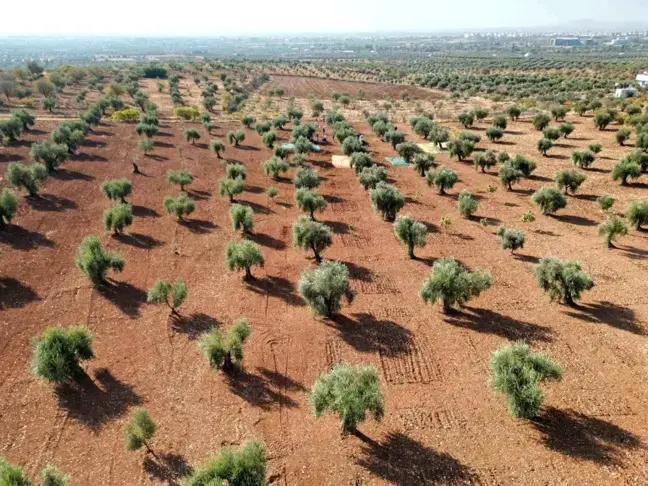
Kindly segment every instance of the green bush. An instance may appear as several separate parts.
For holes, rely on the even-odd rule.
[[[169,196],[164,197],[163,205],[168,214],[175,214],[178,220],[183,220],[184,216],[191,214],[195,209],[195,204],[193,200],[184,193],[176,198]]]
[[[258,440],[246,443],[238,449],[226,448],[218,455],[211,457],[205,465],[194,469],[190,476],[185,479],[182,486],[218,486],[225,484],[232,486],[266,486],[266,454],[263,446]]]
[[[493,353],[489,365],[491,376],[491,384],[494,390],[506,395],[508,412],[514,417],[531,419],[536,416],[543,401],[543,393],[539,386],[541,382],[548,380],[561,380],[562,372],[559,366],[546,355],[538,353],[531,353],[527,344],[522,342],[518,342],[510,345],[503,345]]]
[[[296,189],[314,189],[318,187],[320,183],[320,179],[318,174],[315,170],[310,167],[301,167],[296,170],[295,175],[294,184]]]
[[[441,167],[436,170],[427,172],[426,177],[426,182],[428,186],[434,185],[437,189],[439,194],[441,195],[445,194],[445,191],[452,188],[458,181],[458,176],[456,172],[446,167]]]
[[[272,158],[264,163],[264,170],[266,175],[272,177],[275,181],[279,179],[279,173],[285,173],[289,170],[289,166],[288,162],[276,157]]]
[[[448,312],[455,306],[461,306],[470,299],[479,295],[491,286],[491,273],[479,270],[471,272],[462,267],[460,263],[451,258],[442,258],[434,262],[432,272],[424,282],[419,295],[424,302],[433,304],[439,301],[443,302],[443,312]]]
[[[588,147],[589,150],[595,154],[596,154],[600,153],[602,149],[602,145],[597,143],[595,144],[590,144]]]
[[[125,178],[120,179],[106,180],[100,187],[100,191],[109,199],[114,201],[118,200],[123,203],[127,203],[125,198],[131,194],[132,190],[132,184],[130,180]]]
[[[80,365],[81,361],[90,360],[95,357],[92,347],[92,335],[86,327],[71,327],[67,329],[60,327],[48,327],[42,334],[34,339],[32,343],[33,349],[33,360],[32,365],[33,371],[36,376],[58,384],[77,379],[85,374]]]
[[[571,190],[571,193],[575,193],[583,182],[586,180],[586,176],[578,171],[565,169],[567,170],[560,170],[556,173],[555,180],[556,184],[558,188],[564,191],[564,194],[568,194]]]
[[[252,208],[246,205],[237,204],[235,203],[230,206],[229,214],[234,231],[252,232],[254,215]]]
[[[299,282],[299,292],[304,301],[310,306],[313,314],[325,316],[330,318],[341,309],[342,301],[343,297],[349,305],[352,303],[355,295],[350,286],[348,268],[343,263],[334,261],[325,261],[315,270],[307,269],[302,272]]]
[[[500,239],[501,244],[503,249],[510,249],[513,254],[516,250],[524,247],[525,239],[525,235],[523,231],[519,231],[507,229],[503,226],[498,229],[497,235]]]
[[[200,112],[196,108],[179,106],[174,108],[173,112],[175,116],[183,120],[190,121],[194,121],[199,120],[200,116]]]
[[[598,234],[603,237],[607,248],[613,248],[613,243],[617,237],[627,235],[628,229],[623,219],[615,215],[612,215],[604,221],[598,226]]]
[[[174,315],[179,315],[178,310],[188,295],[188,288],[183,279],[179,278],[172,284],[167,280],[157,280],[153,287],[148,291],[147,298],[147,303],[155,305],[166,304]]]
[[[532,201],[542,210],[543,214],[547,215],[555,213],[558,210],[566,207],[567,201],[563,194],[554,188],[545,186],[535,192],[532,196]]]
[[[19,189],[24,187],[28,192],[29,196],[34,197],[38,196],[39,186],[46,180],[48,173],[46,167],[39,163],[34,163],[29,167],[25,167],[21,162],[11,162],[7,167],[6,176],[9,184]]]
[[[239,271],[244,270],[244,275],[243,279],[246,281],[254,278],[251,272],[251,267],[256,266],[263,267],[265,262],[264,258],[259,248],[254,242],[244,239],[239,242],[229,242],[226,248],[226,262],[227,268],[231,271]]]
[[[87,236],[82,241],[77,251],[76,258],[76,265],[87,277],[95,286],[100,286],[106,283],[106,273],[111,269],[120,272],[124,269],[125,262],[118,254],[114,253],[105,252],[102,247],[99,238],[95,236]]]
[[[478,208],[478,203],[473,194],[468,191],[464,189],[460,193],[458,199],[458,209],[461,215],[465,218],[470,219],[474,213]]]
[[[149,441],[154,437],[157,427],[156,423],[149,416],[148,411],[144,408],[137,408],[126,428],[126,448],[130,451],[134,451],[140,449],[143,445],[149,453],[154,453],[147,441]]]
[[[488,139],[492,141],[493,142],[498,142],[503,138],[504,134],[503,130],[495,127],[490,127],[488,128],[487,128],[485,133]]]
[[[313,250],[315,260],[318,264],[322,262],[321,253],[332,244],[332,228],[302,216],[292,225],[293,235],[293,246],[307,250]]]
[[[269,197],[274,200],[274,199],[278,194],[278,190],[274,187],[269,187],[266,192],[268,196]]]
[[[507,129],[507,122],[506,117],[499,115],[501,116],[498,116],[494,117],[492,125],[493,125],[493,127],[502,131]]]
[[[413,219],[409,215],[397,216],[394,225],[394,231],[396,236],[401,242],[407,246],[408,256],[413,259],[415,258],[414,251],[415,246],[423,248],[426,244],[425,238],[427,233],[427,227],[422,223]]]
[[[614,205],[615,201],[615,198],[611,195],[609,194],[605,194],[597,198],[597,202],[602,211],[606,211],[610,209]]]
[[[376,368],[372,366],[354,366],[344,363],[336,365],[332,370],[319,376],[312,387],[309,399],[314,415],[318,418],[327,410],[339,415],[342,431],[346,434],[355,432],[358,425],[366,419],[368,412],[374,420],[380,421],[384,415],[384,402],[380,388],[380,379]]]
[[[643,225],[648,224],[648,199],[643,201],[634,201],[630,202],[626,209],[625,215],[631,225],[635,227],[638,231]]]
[[[366,190],[374,189],[378,183],[387,179],[387,170],[383,167],[376,165],[372,165],[369,167],[364,167],[358,177],[358,181],[362,187]]]
[[[219,195],[222,197],[228,196],[230,203],[234,203],[234,196],[243,192],[244,188],[244,181],[240,178],[236,178],[234,179],[226,177],[223,177],[218,179],[219,191]]]
[[[190,172],[185,170],[179,171],[167,170],[167,179],[169,183],[175,184],[180,186],[181,191],[186,191],[186,186],[191,184],[193,181],[193,177]]]
[[[561,299],[567,304],[572,305],[574,301],[580,298],[582,291],[591,289],[594,285],[590,277],[582,271],[580,265],[575,262],[568,262],[564,263],[554,258],[546,258],[541,260],[538,264],[534,266],[534,272],[539,286],[549,295],[552,302],[557,299]]]
[[[375,210],[379,212],[386,221],[393,221],[398,213],[405,203],[405,198],[395,187],[383,181],[377,183],[375,188],[370,190],[370,198]]]
[[[103,217],[105,230],[109,231],[113,230],[115,235],[121,234],[124,228],[131,225],[133,220],[132,207],[131,205],[122,203],[116,203],[113,207],[106,210],[105,209]]]

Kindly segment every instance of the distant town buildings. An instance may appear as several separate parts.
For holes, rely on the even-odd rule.
[[[637,83],[642,87],[648,87],[648,72],[645,72],[637,74],[636,79]]]
[[[553,46],[560,47],[577,47],[583,45],[580,39],[576,37],[558,37],[553,39]]]

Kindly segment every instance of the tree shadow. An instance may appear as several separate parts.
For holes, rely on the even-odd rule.
[[[106,146],[106,142],[98,140],[96,140],[86,139],[83,144],[83,146],[101,148]]]
[[[373,277],[373,272],[367,268],[350,261],[339,261],[348,267],[350,279],[361,281],[367,282],[371,282]]]
[[[350,232],[351,228],[352,227],[348,224],[340,221],[323,221],[322,223],[330,227],[335,233],[340,234],[346,234]]]
[[[55,242],[44,235],[40,233],[31,231],[22,227],[12,224],[10,224],[0,231],[0,243],[8,245],[17,250],[28,250],[40,247],[46,247],[51,248],[55,247]]]
[[[501,314],[497,312],[485,309],[465,307],[462,311],[455,311],[445,317],[444,321],[449,324],[462,328],[472,330],[476,332],[497,335],[512,341],[516,340],[535,341],[547,342],[552,340],[551,336],[552,330],[548,327],[515,319]]]
[[[516,260],[521,261],[528,263],[536,264],[539,262],[540,258],[535,256],[515,253],[514,255],[513,255]]]
[[[38,197],[30,197],[24,198],[27,202],[34,210],[41,211],[47,211],[58,212],[70,209],[75,209],[79,206],[75,202],[67,198],[54,195],[41,193]]]
[[[96,154],[90,154],[83,152],[84,153],[79,153],[72,156],[70,158],[71,161],[80,162],[105,162],[108,160],[104,157]]]
[[[67,169],[59,169],[49,174],[52,178],[65,181],[72,180],[92,181],[95,180],[95,176],[88,175],[80,172]]]
[[[545,182],[553,182],[553,179],[549,178],[550,177],[542,176],[537,174],[533,174],[528,178],[531,180],[533,180]]]
[[[599,418],[581,414],[571,410],[565,411],[550,407],[531,422],[542,435],[541,440],[549,449],[574,458],[610,465],[623,463],[623,456],[627,455],[626,450],[641,448],[641,441],[637,436],[618,426]]]
[[[272,383],[275,387],[279,388],[283,388],[285,390],[306,392],[307,390],[302,383],[298,382],[287,376],[277,371],[275,371],[262,367],[256,367],[257,371],[267,380]]]
[[[385,319],[378,319],[371,314],[365,313],[352,314],[354,319],[340,314],[336,316],[332,324],[337,330],[343,340],[358,351],[367,353],[378,352],[387,357],[396,357],[410,354],[415,346],[412,332],[393,321]]]
[[[258,194],[263,193],[265,192],[263,188],[259,186],[254,186],[246,185],[245,189],[246,191],[254,194]]]
[[[151,236],[138,233],[129,233],[127,234],[119,234],[114,236],[119,242],[139,248],[145,249],[149,249],[163,245],[163,242]]]
[[[596,201],[598,197],[596,195],[588,194],[575,194],[571,196],[574,197],[576,199],[588,201]]]
[[[581,216],[573,215],[554,215],[553,218],[559,221],[580,226],[595,226],[596,222],[590,219]]]
[[[67,411],[70,418],[76,420],[92,430],[97,434],[105,424],[111,420],[116,419],[124,415],[130,407],[142,404],[142,398],[127,384],[114,377],[108,369],[100,368],[95,371],[95,382],[85,373],[75,382],[64,384],[56,387],[56,393],[59,405]]]
[[[263,205],[254,202],[237,199],[236,203],[237,202],[241,204],[247,205],[252,208],[255,213],[263,214],[268,215],[266,214],[271,214],[273,211],[269,208]]]
[[[183,219],[178,221],[179,224],[188,229],[193,233],[198,234],[206,234],[211,232],[218,227],[213,223],[209,221],[196,219]]]
[[[263,409],[264,410],[269,410],[276,406],[293,408],[297,407],[297,403],[292,399],[281,392],[272,380],[268,380],[263,377],[247,373],[244,369],[238,369],[230,374],[225,375],[230,391],[252,405]]]
[[[594,323],[603,323],[615,328],[633,333],[639,335],[646,335],[646,331],[636,319],[635,313],[632,309],[607,301],[602,301],[591,304],[577,304],[572,307],[573,312],[565,312],[571,317]]]
[[[273,249],[280,250],[285,249],[286,245],[284,241],[277,239],[270,235],[262,233],[251,233],[247,234],[247,238],[252,241],[262,246],[265,246]]]
[[[160,217],[160,214],[156,210],[148,208],[143,206],[137,205],[132,205],[132,211],[134,216],[139,217]]]
[[[155,148],[156,147],[169,148],[173,148],[176,146],[173,144],[156,140],[154,143]]]
[[[295,288],[293,283],[289,280],[285,278],[276,276],[264,276],[266,277],[253,279],[246,282],[248,288],[255,293],[266,295],[279,298],[285,301],[288,305],[295,306],[304,306],[305,304],[299,295],[295,293]]]
[[[570,158],[569,156],[560,154],[550,154],[545,158],[552,159],[565,160],[569,160]]]
[[[545,236],[560,237],[561,235],[556,233],[552,231],[546,230],[536,230],[534,231],[537,235],[538,234]]]
[[[325,195],[324,198],[328,203],[332,203],[332,204],[344,202],[344,199],[338,196],[334,195]]]
[[[193,469],[183,456],[175,453],[156,453],[157,460],[149,455],[146,456],[143,462],[143,467],[146,474],[152,479],[159,481],[164,482],[169,486],[178,486],[182,483],[182,479],[192,473]]]
[[[111,280],[109,283],[97,289],[102,296],[112,302],[115,306],[119,308],[121,312],[127,315],[131,318],[135,318],[139,316],[141,306],[146,302],[147,296],[146,292],[126,282]]]
[[[188,190],[188,194],[192,199],[197,200],[205,200],[209,199],[212,195],[212,193],[208,191],[202,191],[193,189],[189,191]]]
[[[204,333],[209,331],[214,327],[220,327],[221,323],[216,319],[204,313],[194,313],[188,316],[178,315],[171,314],[171,327],[174,332],[187,335],[188,339],[194,340]]]
[[[402,433],[393,431],[388,433],[384,440],[379,443],[359,432],[354,433],[363,443],[360,457],[355,462],[374,475],[391,484],[402,486],[418,486],[426,484],[456,485],[461,484],[473,484],[478,483],[478,476],[470,468],[448,454],[441,452],[437,452]]]
[[[150,154],[150,153],[145,155],[146,159],[149,159],[161,162],[164,161],[168,160],[168,157],[157,154]]]
[[[40,300],[39,295],[30,287],[21,283],[17,279],[10,277],[0,277],[0,310],[12,308],[22,308],[27,304],[34,301]]]

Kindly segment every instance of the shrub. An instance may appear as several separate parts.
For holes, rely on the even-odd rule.
[[[365,167],[372,167],[373,163],[370,156],[364,152],[356,152],[351,154],[350,159],[350,165],[354,168],[356,175],[359,175]]]
[[[106,281],[106,273],[111,269],[120,272],[124,269],[125,262],[118,254],[114,253],[105,252],[102,248],[99,238],[95,236],[87,236],[82,241],[77,251],[76,258],[76,265],[88,278],[95,286],[103,285]]]
[[[14,217],[17,210],[17,201],[14,193],[10,189],[4,188],[0,194],[0,229],[4,229],[9,222],[10,224]]]
[[[615,199],[612,195],[608,194],[606,194],[597,198],[597,202],[602,211],[606,211],[610,209],[614,204],[615,203]]]
[[[199,348],[207,358],[211,367],[230,373],[236,369],[243,360],[243,345],[251,333],[251,329],[247,319],[242,318],[235,321],[227,336],[226,341],[221,330],[215,327],[201,336],[198,343]]]
[[[501,129],[493,127],[488,127],[490,128],[487,128],[485,133],[489,140],[493,142],[497,142],[501,140],[503,138],[504,134],[504,133]]]
[[[342,299],[346,299],[347,303],[351,304],[354,298],[354,293],[351,288],[349,282],[349,275],[348,268],[342,262],[328,261],[324,261],[316,270],[308,269],[302,272],[299,282],[299,292],[305,302],[308,304],[315,315],[322,315],[330,318],[341,309]]]
[[[35,123],[36,117],[28,113],[25,109],[19,109],[12,111],[11,116],[13,118],[19,120],[22,126],[22,131],[29,131],[30,127],[32,127]]]
[[[532,196],[532,201],[541,208],[542,212],[546,215],[554,213],[558,210],[566,207],[567,202],[564,196],[559,191],[552,187],[547,187],[545,186],[535,192]]]
[[[147,152],[151,151],[154,149],[154,145],[152,140],[148,138],[139,141],[138,144],[139,149],[143,151],[145,156],[146,154],[147,156]]]
[[[396,217],[394,225],[394,231],[396,236],[401,242],[407,246],[408,256],[413,259],[415,258],[414,251],[414,246],[424,247],[426,243],[425,239],[427,231],[427,227],[422,223],[413,219],[407,215]]]
[[[640,150],[635,150],[626,156],[626,160],[630,162],[636,163],[640,168],[641,172],[645,172],[648,171],[648,154]]]
[[[627,181],[628,177],[633,179],[637,179],[641,174],[641,168],[639,164],[630,160],[626,158],[622,160],[615,164],[612,170],[612,176],[613,180],[621,180],[621,185],[627,185]]]
[[[561,380],[562,372],[559,366],[546,355],[531,353],[527,344],[522,342],[517,342],[510,345],[503,345],[493,353],[489,365],[491,376],[491,384],[494,390],[505,395],[509,414],[514,417],[531,419],[536,416],[543,401],[543,394],[538,384],[549,379],[554,380]]]
[[[594,285],[590,277],[582,271],[580,265],[575,262],[568,262],[564,263],[554,258],[544,258],[535,266],[533,270],[539,286],[549,295],[552,302],[557,299],[561,299],[567,304],[572,305],[576,299],[580,299],[581,292],[585,290],[590,290]]]
[[[175,116],[184,120],[189,121],[195,121],[200,119],[200,112],[196,108],[179,106],[174,108],[173,112]]]
[[[157,305],[162,304],[166,304],[174,315],[179,315],[178,310],[188,295],[188,288],[184,281],[180,277],[172,284],[167,280],[157,280],[154,286],[148,291],[147,300],[148,303]]]
[[[461,215],[465,218],[470,219],[478,207],[478,203],[473,194],[466,190],[462,190],[459,195],[458,202],[458,208]]]
[[[318,210],[323,211],[327,206],[327,202],[322,196],[305,188],[300,188],[295,191],[295,200],[298,207],[301,211],[308,213],[311,219],[315,221],[314,212]]]
[[[238,204],[232,204],[229,211],[230,217],[234,231],[250,232],[253,227],[253,221],[254,215],[253,210],[249,206]]]
[[[296,189],[302,189],[300,188],[310,189],[314,189],[318,187],[320,183],[320,179],[318,173],[313,169],[309,167],[301,167],[296,170],[295,175],[294,184]]]
[[[588,147],[589,150],[595,154],[597,154],[601,152],[602,148],[601,144],[590,144]]]
[[[265,260],[258,246],[253,242],[245,239],[238,242],[229,242],[226,248],[226,262],[227,268],[231,271],[239,271],[244,270],[244,275],[243,280],[247,281],[254,278],[251,272],[251,267],[256,266],[264,267]]]
[[[500,115],[501,116],[498,116],[494,117],[492,126],[496,129],[502,130],[502,131],[507,129],[507,121],[505,117]]]
[[[46,167],[39,163],[33,163],[30,167],[26,167],[22,164],[18,162],[11,162],[7,167],[6,177],[9,183],[13,186],[19,189],[24,187],[28,192],[29,196],[34,197],[38,196],[38,191],[40,184],[46,180],[48,173]]]
[[[327,373],[321,374],[313,385],[309,399],[314,415],[318,418],[327,410],[333,412],[339,416],[343,433],[351,433],[355,431],[358,425],[364,421],[368,412],[377,422],[384,417],[384,402],[380,388],[380,381],[377,370],[372,366],[354,366],[344,363],[340,363]]]
[[[274,157],[264,163],[264,171],[267,176],[271,176],[274,180],[278,180],[280,172],[284,173],[287,172],[290,166],[287,162],[279,158]]]
[[[263,445],[257,441],[252,441],[246,443],[238,449],[226,448],[218,455],[211,457],[205,465],[194,469],[190,476],[185,479],[184,486],[202,486],[227,484],[233,486],[266,486],[266,454]]]
[[[238,147],[240,143],[244,141],[245,139],[245,134],[242,130],[239,130],[235,131],[231,131],[227,133],[227,138],[230,145],[236,146]]]
[[[562,123],[559,127],[559,131],[566,139],[575,129],[574,124],[567,122],[564,123]]]
[[[637,133],[635,143],[635,147],[644,151],[648,151],[648,131],[645,131]]]
[[[462,306],[466,302],[489,288],[491,284],[491,273],[479,270],[471,272],[462,267],[457,261],[451,258],[442,258],[435,262],[431,273],[424,282],[419,295],[424,302],[433,304],[439,301],[443,302],[443,312],[449,312],[453,306]]]
[[[192,213],[195,209],[195,204],[193,200],[184,193],[179,196],[175,198],[168,196],[164,198],[163,205],[168,214],[175,214],[178,220],[183,220],[183,217]]]
[[[123,178],[124,179],[106,180],[100,187],[101,192],[109,199],[114,201],[118,200],[123,203],[127,202],[125,198],[131,194],[132,190],[132,184],[130,180]]]
[[[275,132],[271,131],[266,131],[268,132],[264,133],[261,140],[262,140],[263,145],[271,149],[272,149],[277,139]]]
[[[222,197],[228,196],[230,203],[234,202],[234,196],[243,192],[244,188],[244,181],[240,178],[233,178],[223,177],[218,179],[219,191],[219,195]]]
[[[81,361],[90,360],[95,357],[92,347],[92,335],[86,327],[71,327],[67,329],[60,327],[48,327],[42,334],[33,340],[33,361],[32,365],[33,371],[36,376],[58,384],[79,378],[85,374],[80,365]]]
[[[546,138],[543,138],[538,141],[537,146],[538,151],[544,156],[547,156],[547,152],[553,147],[553,143],[550,139]]]
[[[523,172],[515,167],[509,162],[505,162],[500,168],[498,176],[501,182],[508,190],[512,190],[512,183],[518,183],[523,176]]]
[[[279,115],[274,119],[272,121],[272,126],[277,129],[283,129],[285,125],[289,122],[288,118],[283,115]]]
[[[544,113],[539,113],[534,116],[532,123],[534,127],[537,131],[541,131],[545,129],[549,124],[551,122],[551,118],[547,115]]]
[[[500,239],[501,243],[503,249],[510,249],[512,254],[516,250],[524,247],[525,240],[525,236],[524,232],[520,231],[506,229],[503,226],[498,229],[497,235]]]
[[[485,173],[485,169],[493,167],[497,164],[497,158],[494,152],[489,150],[485,152],[480,152],[476,154],[473,160],[474,169],[481,168],[482,173]]]
[[[184,137],[187,142],[191,141],[191,144],[194,144],[196,140],[200,139],[200,133],[194,128],[186,128],[183,132]]]
[[[543,131],[543,136],[553,142],[559,139],[561,135],[561,133],[559,129],[554,127],[546,127]]]
[[[445,167],[440,167],[438,170],[426,172],[426,182],[428,186],[434,185],[437,189],[439,194],[443,195],[447,189],[451,189],[458,181],[458,177],[457,173],[450,169]]]
[[[623,219],[615,215],[613,215],[604,221],[598,226],[598,234],[604,238],[607,248],[612,248],[614,240],[618,237],[627,235],[628,229]]]
[[[465,128],[469,128],[473,125],[475,117],[473,112],[464,112],[457,116],[457,119]]]
[[[0,139],[6,137],[10,142],[14,142],[18,140],[20,136],[23,131],[23,123],[19,118],[13,117],[11,119],[5,120],[0,121]]]
[[[318,264],[322,262],[321,253],[332,244],[332,228],[302,216],[292,225],[293,233],[293,246],[301,248],[307,251],[312,249],[315,259]]]
[[[262,136],[266,133],[270,132],[271,128],[272,127],[271,122],[267,121],[263,122],[257,122],[255,125],[255,129],[258,134]]]
[[[40,486],[68,486],[69,482],[69,477],[60,473],[51,465],[47,465],[41,472],[40,479]],[[2,476],[1,472],[0,476]]]
[[[518,120],[522,112],[522,111],[519,107],[515,106],[509,106],[506,111],[512,121],[516,121]]]
[[[423,178],[428,170],[434,166],[434,162],[435,160],[433,155],[425,153],[417,153],[413,159],[413,164],[412,166]]]
[[[268,197],[269,197],[274,200],[274,199],[278,194],[278,190],[274,187],[269,187],[267,191],[267,193]]]
[[[107,231],[113,230],[115,235],[122,233],[124,227],[132,225],[133,216],[132,213],[132,208],[129,204],[117,203],[111,208],[104,211],[103,220],[104,218],[104,226]]]
[[[255,122],[256,124],[256,119],[253,117],[249,115],[245,115],[247,116],[243,116],[243,118],[241,120],[242,125],[246,128],[250,128]]]
[[[570,192],[575,193],[583,182],[586,180],[586,176],[578,171],[572,170],[561,170],[556,173],[555,180],[556,184],[558,188],[564,191],[564,194],[568,194]]]
[[[57,102],[56,98],[50,97],[46,97],[42,99],[41,104],[43,109],[48,111],[52,113],[54,108],[57,106]]]
[[[623,146],[625,142],[629,139],[631,134],[630,130],[629,130],[625,128],[620,128],[616,133],[615,138],[617,142],[620,146]]]
[[[126,429],[126,446],[127,450],[132,451],[137,450],[144,446],[149,453],[154,453],[147,441],[149,441],[154,437],[157,427],[156,423],[149,416],[148,411],[144,408],[138,408],[135,411]]]
[[[626,209],[626,217],[631,225],[635,227],[638,231],[643,225],[648,224],[648,199],[643,201],[634,201],[630,202]]]
[[[385,220],[392,221],[395,219],[396,215],[405,204],[405,198],[395,187],[383,181],[377,183],[375,188],[370,190],[370,198],[375,210],[379,212]]]
[[[131,108],[127,108],[127,109],[116,111],[111,115],[111,118],[116,121],[125,122],[135,122],[140,118],[140,113],[137,109]]]
[[[532,211],[528,211],[524,213],[521,218],[521,222],[528,223],[533,222],[535,221],[535,217]]]
[[[613,120],[613,116],[609,112],[605,111],[602,111],[595,114],[593,121],[594,125],[600,130],[604,130]]]
[[[396,149],[399,154],[408,164],[412,162],[413,157],[418,154],[423,155],[422,149],[415,144],[411,142],[404,142],[397,145]]]
[[[180,186],[181,191],[186,191],[186,186],[191,184],[193,181],[193,177],[191,173],[185,170],[180,171],[176,171],[168,170],[167,173],[167,179],[169,183],[175,184]]]
[[[378,183],[387,179],[387,170],[383,167],[372,165],[372,166],[363,168],[361,172],[358,177],[358,181],[362,187],[366,190],[374,189]]]
[[[571,158],[574,165],[580,168],[588,169],[590,165],[594,162],[595,158],[594,154],[592,152],[585,150],[578,150],[573,152]]]

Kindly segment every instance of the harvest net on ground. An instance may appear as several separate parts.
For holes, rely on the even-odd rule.
[[[402,157],[397,156],[395,157],[386,157],[386,160],[391,163],[392,166],[407,166],[409,165],[407,161]]]
[[[283,149],[294,151],[295,147],[295,144],[289,143],[284,143],[282,146]],[[320,146],[315,144],[312,144],[312,148],[313,152],[320,152]]]
[[[339,168],[350,168],[351,166],[350,161],[350,157],[341,155],[333,155],[332,158],[332,163],[334,167]]]
[[[433,143],[429,142],[427,143],[423,143],[417,144],[423,151],[429,154],[436,154],[441,153],[447,150],[445,143],[440,145],[442,146],[440,147]]]

